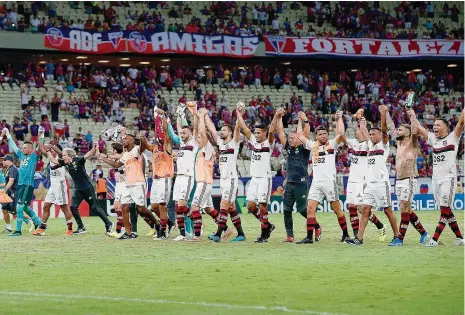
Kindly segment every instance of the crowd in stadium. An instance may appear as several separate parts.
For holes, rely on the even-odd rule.
[[[81,132],[71,136],[67,117],[89,120],[99,123],[112,122],[136,126],[140,131],[153,129],[153,107],[161,108],[173,116],[178,103],[185,103],[189,100],[184,93],[180,98],[175,92],[168,100],[159,93],[164,89],[170,91],[175,89],[181,92],[186,83],[191,91],[195,91],[195,99],[199,108],[206,107],[213,122],[218,129],[224,124],[234,123],[236,118],[224,89],[220,91],[204,89],[211,84],[237,91],[252,88],[260,92],[263,85],[268,85],[277,90],[290,90],[291,85],[312,94],[312,100],[308,105],[294,93],[286,103],[276,103],[263,91],[248,100],[243,100],[248,106],[243,118],[250,124],[261,123],[269,124],[279,106],[287,110],[283,118],[284,127],[296,125],[300,110],[307,114],[312,132],[320,125],[329,127],[330,117],[338,108],[343,109],[346,128],[357,110],[363,106],[368,120],[376,123],[379,119],[378,104],[387,104],[396,125],[406,122],[403,106],[407,90],[417,91],[418,98],[414,108],[425,124],[431,128],[435,117],[442,115],[448,118],[451,126],[456,125],[464,103],[462,74],[453,67],[449,71],[436,73],[430,70],[417,70],[406,72],[386,69],[382,71],[361,69],[356,70],[346,69],[336,72],[327,72],[317,69],[301,69],[297,71],[289,68],[282,71],[269,69],[260,65],[241,67],[220,64],[215,68],[191,68],[176,65],[159,68],[145,66],[124,68],[97,68],[86,66],[75,66],[61,62],[42,64],[31,61],[25,67],[16,68],[9,64],[4,67],[0,82],[3,89],[22,84],[21,95],[23,117],[17,117],[11,122],[3,121],[0,126],[9,128],[18,141],[29,137],[37,141],[38,126],[44,127],[46,135],[51,137],[63,147],[74,147],[79,154],[86,154],[98,136]],[[418,157],[419,176],[431,176],[431,151],[425,143],[421,142],[421,153]],[[337,165],[338,172],[345,175],[349,172],[349,152],[341,149]],[[278,140],[272,157],[276,160],[272,168],[280,174],[281,147]],[[251,159],[251,146],[244,140],[240,150],[242,159]],[[138,117],[126,117],[125,108],[138,108],[140,113]],[[39,100],[28,95],[34,88],[44,92]],[[79,89],[88,89],[89,97],[75,97]],[[0,148],[0,156],[5,155],[9,150],[4,140]],[[44,93],[45,80],[54,83],[48,93]],[[41,113],[41,121],[32,120],[33,113]],[[392,173],[395,166],[395,153],[390,159]],[[100,138],[100,149],[104,150],[105,142]],[[463,139],[458,155],[463,156]],[[60,122],[58,130],[54,129],[54,122]],[[463,91],[457,98],[455,91]]]
[[[120,24],[114,7],[128,5],[127,3],[113,2],[110,8],[99,2],[86,2],[82,10],[83,16],[88,16],[88,20],[82,19],[72,20],[56,11],[56,3],[50,2],[35,1],[28,7],[22,2],[0,5],[0,29],[10,31],[21,31],[44,32],[47,27],[74,28],[88,30],[109,31],[132,30],[156,32],[170,31],[209,34],[228,34],[240,36],[262,35],[313,36],[321,37],[407,39],[452,39],[464,37],[463,20],[460,25],[453,27],[443,22],[433,22],[434,18],[445,18],[458,24],[461,13],[456,4],[446,2],[436,3],[432,1],[403,2],[392,11],[387,11],[380,7],[380,2],[357,1],[353,2],[339,2],[333,9],[328,2],[313,1],[300,3],[279,1],[272,3],[243,4],[235,1],[215,2],[199,11],[200,16],[194,16],[188,2],[178,1],[171,7],[164,1],[147,2],[145,10],[140,12],[127,10],[124,19],[131,21],[124,27]],[[289,10],[306,11],[306,15],[296,21],[282,18],[282,13]],[[166,18],[180,18],[184,16],[189,16],[189,23],[167,23]],[[71,1],[68,8],[74,10],[79,8],[77,1]],[[435,14],[435,9],[438,5],[442,6],[442,14]],[[425,22],[420,25],[420,18],[426,18]],[[96,13],[96,18],[89,16]]]

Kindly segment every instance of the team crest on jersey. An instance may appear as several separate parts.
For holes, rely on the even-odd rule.
[[[123,37],[123,32],[110,32],[112,33],[108,33],[108,37],[112,44],[115,49],[117,48]]]
[[[447,146],[447,141],[445,139],[443,142],[444,147],[446,144]]]
[[[21,162],[20,165],[22,167],[26,167],[30,159],[30,156],[25,157]]]
[[[278,55],[281,55],[284,50],[286,44],[286,40],[284,36],[268,36],[267,38],[269,42],[275,51]]]

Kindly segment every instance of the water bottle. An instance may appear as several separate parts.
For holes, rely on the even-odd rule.
[[[412,108],[413,106],[415,94],[415,92],[409,92],[408,96],[406,100],[405,105],[404,105],[407,110]]]

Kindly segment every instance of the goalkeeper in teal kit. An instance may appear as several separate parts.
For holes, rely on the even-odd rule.
[[[30,207],[30,203],[33,197],[34,185],[34,174],[38,162],[39,156],[34,150],[34,145],[30,142],[24,142],[22,150],[18,149],[9,132],[5,127],[2,132],[2,137],[6,136],[8,140],[8,145],[18,157],[20,161],[18,187],[16,201],[17,202],[16,209],[16,231],[7,235],[10,236],[21,236],[21,229],[24,218],[24,213],[26,213],[33,221],[36,227],[40,224],[40,220]]]

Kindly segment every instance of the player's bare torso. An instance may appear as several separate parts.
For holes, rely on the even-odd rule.
[[[396,165],[396,170],[397,178],[400,179],[417,176],[416,160],[418,148],[414,146],[411,140],[409,140],[404,144],[402,140],[397,142]]]

